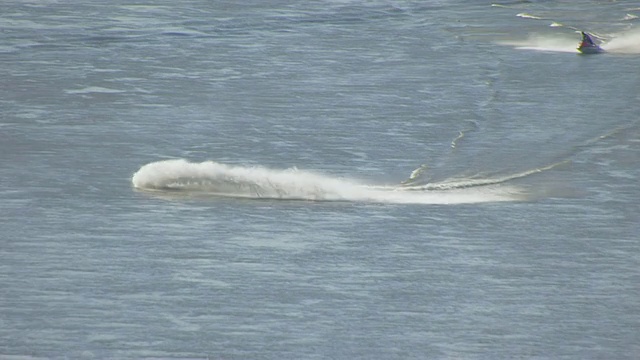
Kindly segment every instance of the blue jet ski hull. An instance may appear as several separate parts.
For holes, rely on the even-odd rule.
[[[596,54],[604,52],[604,50],[598,46],[590,46],[588,47],[578,47],[577,49],[580,53],[585,54]]]

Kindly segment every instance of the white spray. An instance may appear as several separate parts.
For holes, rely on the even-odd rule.
[[[260,167],[231,166],[211,161],[193,163],[181,159],[154,162],[143,166],[132,177],[133,187],[148,191],[203,193],[210,195],[233,197],[329,201],[347,201],[393,203],[436,204],[491,202],[519,200],[523,198],[521,193],[513,187],[497,184],[490,186],[442,190],[429,190],[404,187],[400,185],[381,186],[369,185],[355,180],[339,178],[296,169],[279,170]]]

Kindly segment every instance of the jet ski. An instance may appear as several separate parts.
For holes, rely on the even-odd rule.
[[[580,43],[577,48],[578,51],[583,54],[595,54],[600,53],[604,51],[600,46],[596,44],[589,34],[581,31],[582,39]]]

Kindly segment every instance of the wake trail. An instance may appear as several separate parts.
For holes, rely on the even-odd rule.
[[[563,23],[550,18],[527,13],[519,13],[515,16],[525,19],[534,20],[550,21],[549,26],[555,28],[562,28],[569,29],[576,33],[584,31],[601,41],[600,47],[608,53],[619,54],[640,54],[640,29],[636,29],[628,28],[627,30],[608,34],[602,34],[589,29],[581,28]],[[500,41],[499,44],[512,46],[518,49],[557,52],[565,52],[578,53],[577,46],[579,39],[570,39],[566,37],[548,36],[538,36],[534,35],[525,40]],[[637,16],[630,14],[626,14],[622,21],[631,21],[637,19]]]
[[[472,178],[452,179],[440,182],[430,183],[422,185],[408,185],[404,186],[404,189],[413,191],[422,190],[441,190],[460,189],[493,185],[497,185],[505,183],[509,181],[527,177],[539,173],[550,170],[570,162],[569,160],[564,160],[547,166],[536,168],[518,173],[494,177],[485,178],[485,177]],[[424,169],[425,165],[421,165],[420,169]]]
[[[193,163],[183,159],[175,159],[149,163],[141,167],[133,176],[131,180],[134,187],[144,191],[166,193],[184,193],[193,196],[199,195],[259,199],[303,200],[316,201],[339,201],[406,204],[456,204],[513,201],[521,201],[526,199],[526,195],[521,189],[495,181],[484,184],[458,183],[457,185],[443,186],[434,185],[420,188],[400,185],[371,185],[352,179],[340,178],[294,168],[281,170],[257,166],[252,167],[227,165],[211,161]]]

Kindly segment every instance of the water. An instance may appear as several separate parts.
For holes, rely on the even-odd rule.
[[[44,1],[6,1],[1,5],[0,142],[2,169],[0,203],[0,359],[79,358],[288,359],[313,358],[401,359],[448,358],[636,358],[640,352],[640,189],[640,97],[638,7],[631,2],[405,2],[353,0],[293,4],[286,2],[121,2],[76,4]],[[574,48],[580,38],[573,28],[585,29],[606,39],[604,55],[579,56]]]

